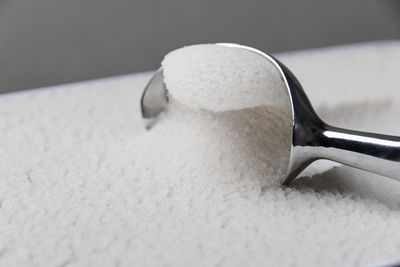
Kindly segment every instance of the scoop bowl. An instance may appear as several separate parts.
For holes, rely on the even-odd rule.
[[[250,47],[231,43],[220,43],[216,45],[245,49],[263,57],[276,67],[284,82],[289,96],[292,113],[292,134],[289,160],[286,173],[280,180],[282,185],[288,185],[309,165],[314,161],[320,159],[326,159],[330,160],[395,179],[400,181],[400,137],[344,129],[328,125],[320,119],[314,110],[299,81],[286,66],[271,55]],[[168,104],[168,96],[166,87],[164,83],[163,69],[159,68],[145,88],[141,100],[141,112],[147,129],[151,128],[156,121],[159,114],[165,110]]]

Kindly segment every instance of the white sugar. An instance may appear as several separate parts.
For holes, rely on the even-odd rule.
[[[264,105],[269,106],[278,106],[283,107],[287,105],[288,98],[287,91],[279,73],[273,64],[261,56],[251,51],[240,48],[227,47],[214,44],[201,44],[184,47],[173,51],[166,56],[162,63],[164,70],[165,82],[169,92],[174,98],[187,105],[196,108],[218,111],[236,110],[255,107]]]
[[[262,107],[224,112],[206,111],[188,107],[172,99],[169,109],[151,131],[144,131],[138,107],[141,93],[151,75],[142,74],[67,86],[57,89],[19,94],[0,98],[0,266],[274,266],[355,266],[390,262],[400,256],[400,182],[345,167],[336,168],[309,178],[299,180],[291,187],[283,189],[274,178],[282,168],[268,164],[285,144],[268,142],[265,137],[282,130],[271,117],[281,118],[279,107],[270,108],[268,114]],[[284,62],[300,76],[318,111],[323,111],[324,118],[346,127],[399,134],[400,128],[395,122],[400,111],[400,92],[382,90],[378,98],[368,96],[379,86],[390,89],[397,81],[400,58],[400,42],[374,44],[328,50],[302,52],[286,55]],[[372,75],[361,74],[364,92],[362,105],[354,98],[350,100],[343,97],[350,89],[359,85],[358,77],[330,80],[330,74],[344,75],[356,67]],[[346,68],[351,57],[351,69]],[[324,93],[318,90],[326,84]]]
[[[168,112],[179,112],[185,114],[184,119],[181,115],[178,120],[185,121],[183,131],[198,129],[200,124],[207,130],[202,130],[197,138],[208,138],[210,143],[217,143],[218,147],[215,152],[232,161],[236,157],[235,153],[248,153],[247,162],[237,162],[232,164],[236,166],[252,164],[257,161],[264,167],[260,173],[266,180],[278,182],[286,173],[289,158],[292,129],[291,109],[287,89],[278,71],[272,63],[257,53],[241,48],[236,48],[213,44],[202,44],[184,47],[170,52],[162,62],[165,83],[171,99]],[[249,167],[242,166],[240,169],[248,171]],[[190,109],[199,109],[190,113]],[[214,115],[213,112],[222,112]],[[180,105],[176,100],[185,105]],[[213,163],[218,165],[218,160]]]

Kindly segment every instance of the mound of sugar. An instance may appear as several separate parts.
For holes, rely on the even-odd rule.
[[[211,133],[217,141],[222,133],[223,140],[219,141],[220,146],[216,153],[233,156],[238,151],[252,151],[249,155],[256,155],[266,168],[259,174],[269,180],[277,181],[286,173],[290,150],[290,142],[292,133],[291,124],[291,112],[288,94],[284,83],[277,70],[270,61],[256,53],[245,49],[212,44],[203,44],[190,46],[178,49],[168,54],[162,63],[165,83],[170,96],[169,112],[176,112],[177,101],[184,104],[180,106],[179,111],[187,115],[190,109],[198,109],[195,116],[191,117],[189,121],[197,121],[198,116],[214,117],[209,123],[214,126],[202,131],[200,136],[195,138],[204,138],[205,133]],[[210,111],[222,113],[214,116]],[[192,123],[186,122],[186,129]],[[240,166],[243,162],[235,165]],[[230,150],[225,153],[226,148]]]
[[[276,154],[283,144],[270,144],[263,138],[275,129],[273,121],[261,124],[272,116],[281,117],[279,108],[270,109],[268,113],[261,107],[231,112],[213,112],[190,108],[172,99],[169,109],[151,131],[144,131],[138,105],[142,91],[151,74],[136,75],[82,83],[0,97],[0,266],[100,266],[356,266],[391,262],[400,255],[400,182],[341,166],[311,178],[303,177],[290,187],[281,187],[277,181],[269,179],[281,168],[272,169],[267,163],[270,157],[266,151]],[[287,54],[284,61],[301,78],[318,111],[322,111],[326,120],[344,127],[399,134],[400,128],[395,122],[400,111],[400,91],[391,89],[398,78],[400,42],[369,44]],[[342,98],[351,88],[359,86],[361,77],[363,85],[362,103]],[[331,79],[332,72],[338,77],[354,70],[356,75],[341,79]],[[380,84],[379,98],[372,94]],[[326,85],[324,93],[319,92]]]
[[[176,99],[182,103],[195,108],[199,108],[214,111],[220,111],[235,110],[260,106],[264,105],[271,106],[284,106],[288,105],[288,98],[287,91],[279,73],[272,63],[256,53],[240,48],[229,47],[213,44],[201,44],[181,48],[171,52],[166,56],[162,63],[166,86],[170,94]]]

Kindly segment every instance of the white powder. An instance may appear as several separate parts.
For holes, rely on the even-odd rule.
[[[162,63],[164,70],[164,76],[166,85],[170,94],[182,103],[195,108],[205,109],[215,111],[219,111],[236,110],[255,107],[264,105],[286,107],[288,103],[287,91],[279,73],[273,65],[263,57],[253,52],[240,48],[229,47],[213,44],[202,44],[184,47],[173,51],[166,56]]]
[[[143,87],[151,76],[144,74],[65,86],[53,90],[32,92],[0,97],[0,266],[261,266],[351,266],[390,262],[400,255],[400,182],[345,167],[335,168],[311,178],[299,179],[292,188],[283,188],[269,177],[275,173],[267,164],[269,156],[262,151],[273,151],[281,146],[265,147],[264,133],[275,130],[259,121],[266,115],[262,109],[216,113],[191,109],[173,101],[169,110],[150,132],[143,129],[138,104]],[[400,58],[400,42],[392,42],[287,54],[284,61],[299,76],[313,102],[326,120],[347,127],[400,134],[400,128],[395,122],[400,111],[400,91],[386,89],[397,83]],[[359,85],[358,77],[363,77],[362,103],[345,99],[345,93]],[[352,70],[356,66],[360,74],[342,79],[332,79],[330,75],[341,76]],[[378,99],[375,94],[377,84],[382,88]]]
[[[182,131],[192,130],[190,126],[194,121],[197,130],[202,124],[204,129],[195,138],[207,138],[209,143],[218,142],[218,148],[214,153],[220,154],[229,161],[233,161],[236,153],[248,154],[247,161],[231,162],[232,166],[243,168],[243,164],[254,164],[255,168],[263,166],[259,173],[266,180],[278,182],[286,173],[290,152],[290,145],[292,133],[292,127],[291,108],[287,89],[277,69],[268,60],[252,51],[213,44],[202,44],[184,47],[170,52],[162,62],[165,83],[171,100],[168,111],[172,113],[183,113],[184,116],[169,115],[168,120],[180,120],[185,126]],[[180,105],[175,99],[185,105]],[[189,144],[194,142],[188,139]],[[218,114],[212,112],[223,112]],[[200,109],[195,111],[190,109]]]

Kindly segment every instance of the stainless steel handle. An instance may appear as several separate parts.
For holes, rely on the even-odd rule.
[[[283,184],[289,184],[304,168],[317,159],[326,159],[335,161],[350,166],[392,178],[400,181],[400,137],[344,129],[328,125],[315,116],[313,119],[299,122],[295,124],[292,144],[293,146],[290,167],[290,172]]]
[[[349,130],[335,127],[327,125],[323,125],[322,130],[318,135],[319,144],[315,155],[321,158],[330,159],[341,163],[347,165],[379,174],[393,178],[400,181],[400,137]]]

